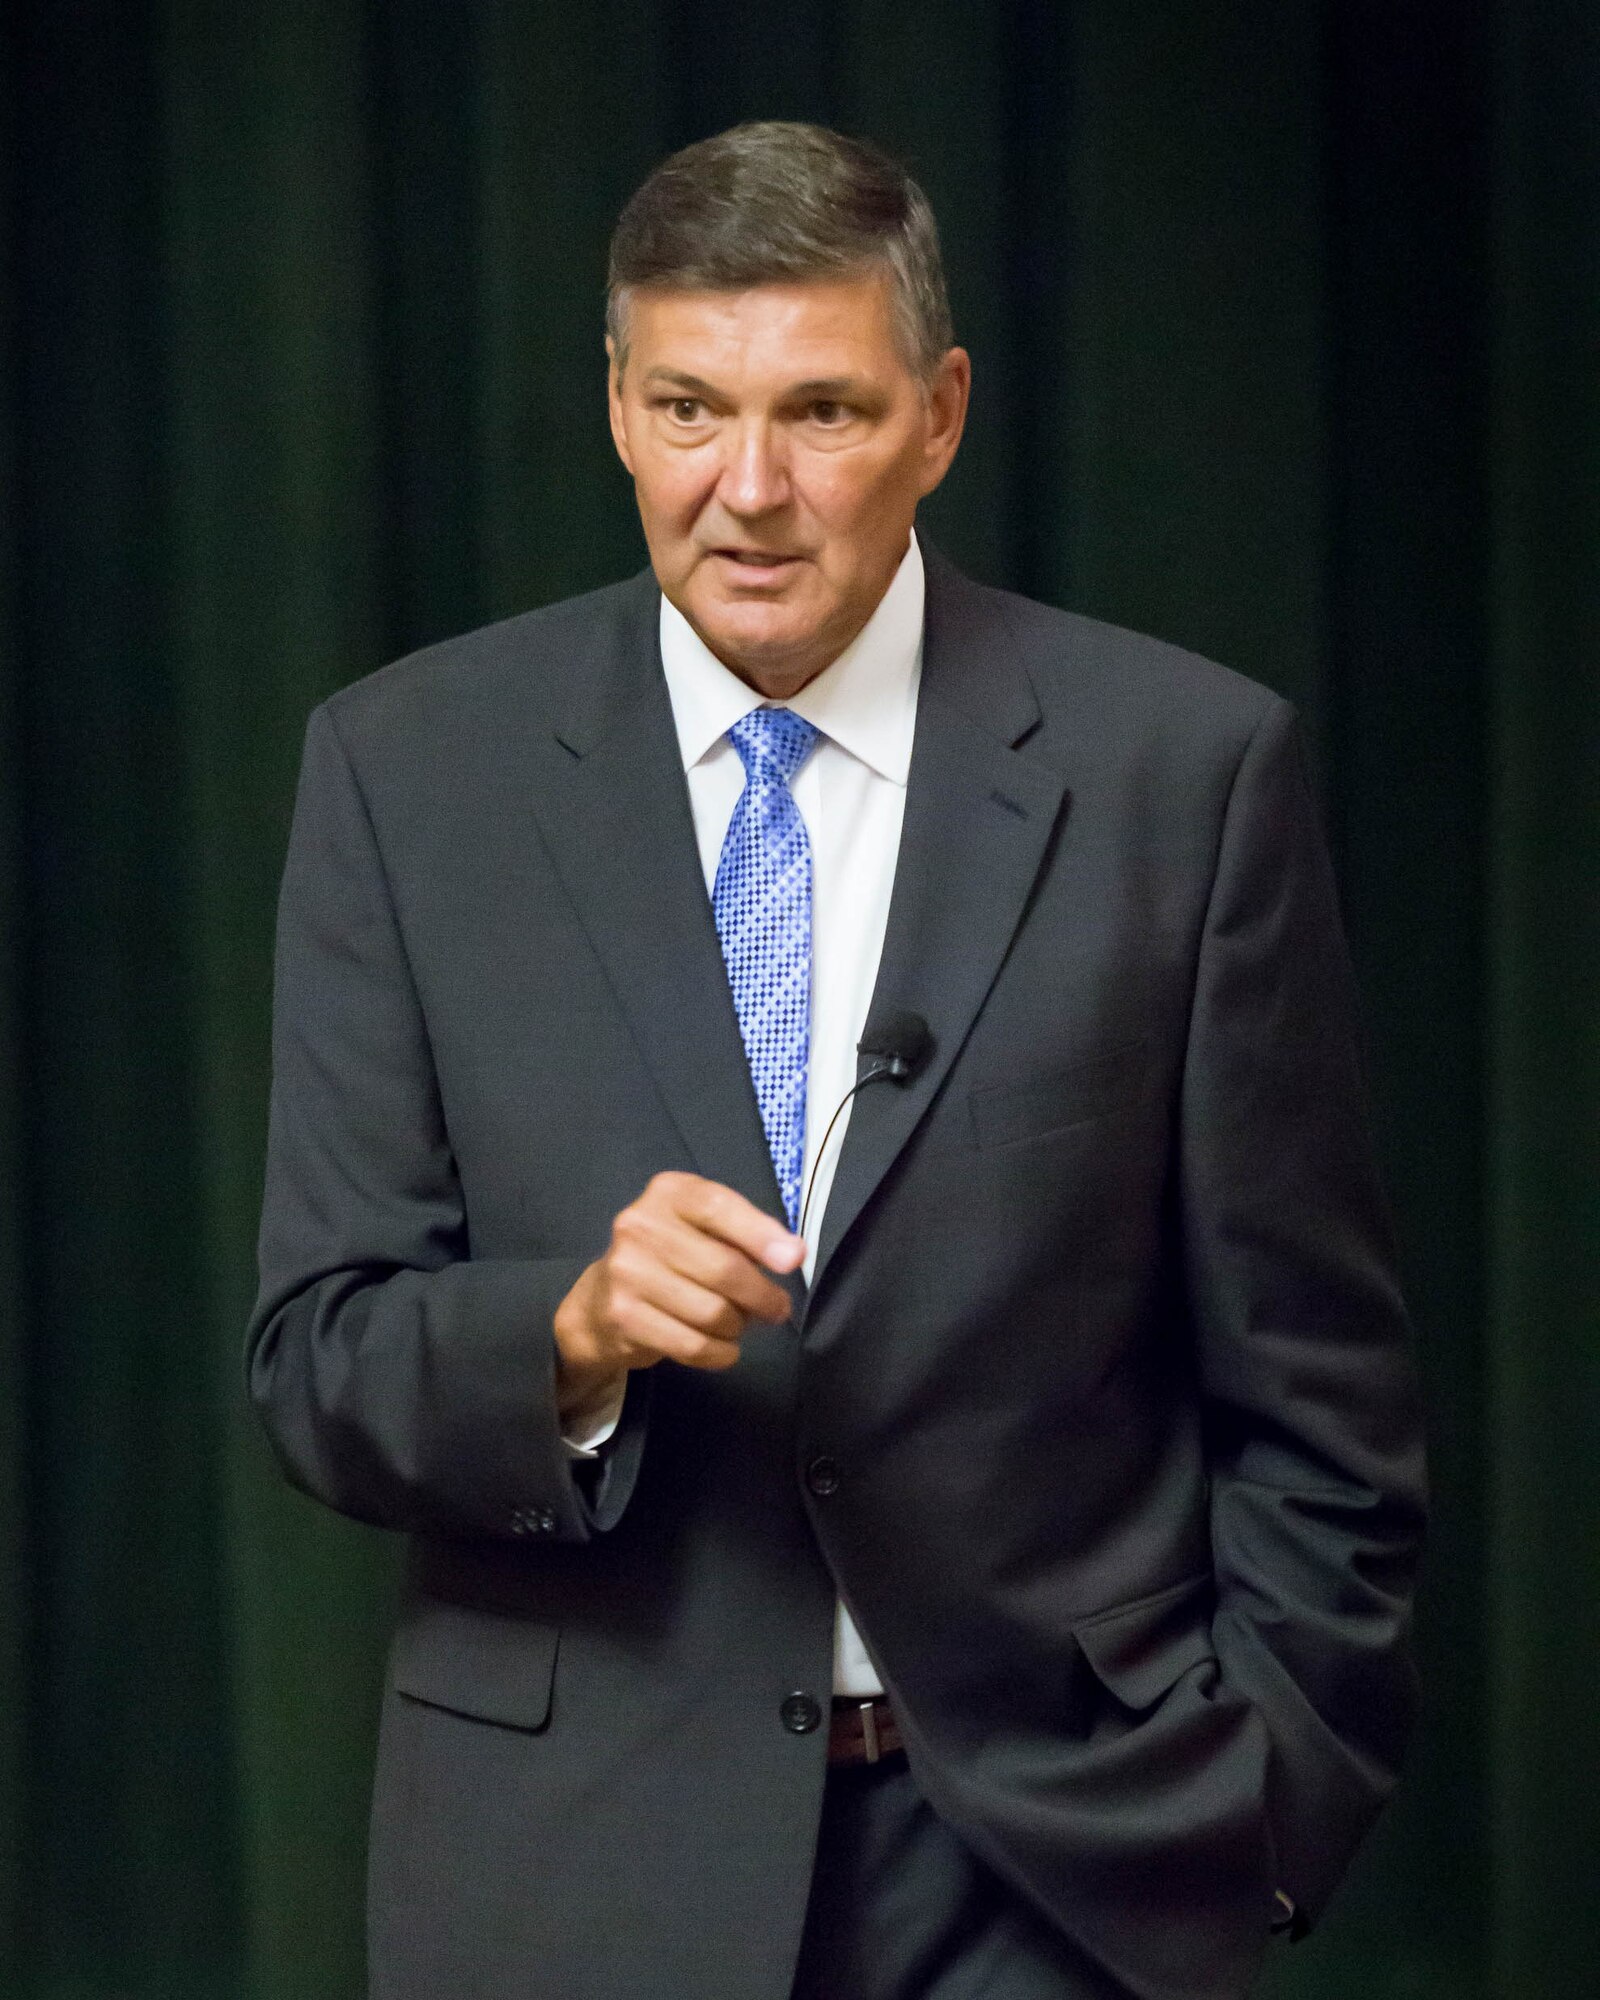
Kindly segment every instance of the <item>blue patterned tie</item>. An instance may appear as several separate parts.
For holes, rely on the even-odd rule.
[[[757,708],[727,732],[745,766],[746,782],[724,840],[713,891],[713,910],[751,1075],[790,1228],[797,1226],[803,1170],[810,1010],[812,860],[806,827],[788,787],[819,734],[814,726],[786,708]]]

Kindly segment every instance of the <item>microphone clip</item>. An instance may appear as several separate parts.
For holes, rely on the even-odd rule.
[[[834,1109],[814,1158],[803,1199],[798,1233],[803,1236],[818,1170],[838,1119],[858,1091],[875,1081],[886,1080],[907,1084],[925,1065],[933,1049],[933,1037],[923,1016],[895,1009],[874,1016],[858,1044],[858,1052],[869,1064]]]

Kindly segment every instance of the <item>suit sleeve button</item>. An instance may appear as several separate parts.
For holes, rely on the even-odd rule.
[[[557,1518],[553,1511],[547,1508],[540,1508],[533,1513],[533,1525],[539,1533],[548,1534],[553,1533],[557,1526]]]
[[[814,1732],[821,1722],[821,1710],[817,1701],[805,1692],[798,1691],[788,1695],[780,1705],[779,1714],[784,1728],[791,1733],[799,1735]]]
[[[806,1484],[811,1493],[818,1497],[828,1497],[837,1491],[840,1484],[840,1474],[837,1461],[825,1454],[812,1459],[806,1469]]]

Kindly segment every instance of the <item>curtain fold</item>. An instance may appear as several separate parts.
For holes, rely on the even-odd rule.
[[[414,437],[404,394],[423,364],[437,366],[449,412],[450,358],[422,350],[400,370],[407,318],[391,191],[392,51],[379,45],[378,13],[349,0],[309,0],[244,11],[174,0],[161,23],[162,225],[157,243],[167,304],[165,468],[171,669],[182,698],[183,798],[193,826],[184,914],[195,957],[191,1064],[206,1299],[191,1364],[212,1395],[220,1463],[212,1504],[225,1529],[223,1668],[236,1796],[225,1845],[239,1884],[232,1940],[239,1990],[266,1999],[359,1993],[365,1804],[395,1550],[286,1490],[240,1398],[240,1333],[253,1293],[252,1254],[268,1074],[272,917],[306,713],[319,699],[396,648],[415,594],[400,528],[412,518]],[[158,1992],[165,1941],[155,1925],[127,1970]],[[437,529],[451,554],[461,546],[460,508]]]
[[[723,0],[274,0],[244,11],[193,0],[16,0],[0,29],[0,1834],[0,1990],[24,2000],[357,2000],[366,1787],[397,1550],[286,1490],[243,1409],[239,1375],[264,1137],[273,909],[305,715],[326,693],[415,645],[638,569],[643,539],[605,427],[601,300],[609,223],[655,159],[742,116],[813,117],[876,137],[912,164],[942,220],[958,330],[975,355],[973,425],[928,532],[976,574],[1206,651],[1289,694],[1307,716],[1362,984],[1384,1147],[1431,1392],[1439,1514],[1420,1617],[1428,1716],[1398,1801],[1321,1933],[1274,1961],[1271,1994],[1390,2000],[1566,2000],[1600,1956],[1600,1730],[1589,1690],[1600,1645],[1600,1298],[1597,1294],[1600,798],[1600,25],[1582,0],[1119,6],[1111,0],[810,0],[774,15]]]
[[[1499,29],[1495,86],[1493,522],[1492,772],[1486,828],[1489,912],[1486,1190],[1490,1260],[1486,1452],[1490,1786],[1494,1987],[1501,1991],[1570,1991],[1600,1959],[1600,1714],[1592,1697],[1600,1639],[1600,1079],[1600,119],[1600,17],[1579,0],[1508,12]]]

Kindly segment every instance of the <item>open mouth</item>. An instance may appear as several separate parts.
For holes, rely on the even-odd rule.
[[[785,576],[800,561],[800,557],[771,551],[723,548],[713,551],[740,580],[754,584],[775,581]]]

